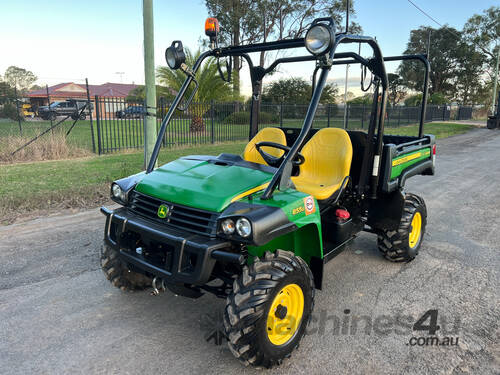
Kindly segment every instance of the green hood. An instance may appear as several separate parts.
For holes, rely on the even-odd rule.
[[[269,172],[233,165],[218,165],[212,162],[182,158],[166,164],[146,175],[136,187],[136,190],[142,193],[165,201],[216,212],[221,212],[238,196],[269,182],[274,174]]]

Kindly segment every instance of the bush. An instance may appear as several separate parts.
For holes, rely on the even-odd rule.
[[[17,109],[15,105],[11,103],[6,103],[0,110],[0,118],[8,118],[13,120],[17,120],[18,118],[18,114]]]
[[[224,122],[231,124],[250,125],[250,112],[244,111],[246,112],[236,112],[229,115],[224,119]],[[280,120],[278,114],[274,114],[267,112],[261,112],[259,118],[260,124],[278,124]]]

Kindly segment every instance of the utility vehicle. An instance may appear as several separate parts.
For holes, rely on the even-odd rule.
[[[69,99],[65,101],[59,101],[51,103],[50,106],[40,106],[38,109],[38,113],[41,118],[45,120],[56,120],[57,116],[70,116],[74,120],[79,119],[83,121],[88,113],[88,108],[81,113],[79,113],[81,109],[87,105],[87,101],[83,100]]]
[[[377,234],[380,253],[390,261],[407,262],[416,258],[424,236],[427,212],[423,198],[404,191],[405,181],[414,175],[434,175],[435,137],[422,134],[427,95],[429,64],[424,55],[384,57],[375,38],[336,32],[333,18],[319,18],[312,23],[304,38],[220,48],[217,43],[218,22],[214,19],[207,20],[206,27],[212,47],[202,54],[192,67],[186,66],[182,43],[175,40],[165,53],[169,68],[183,70],[187,77],[162,123],[154,150],[146,171],[112,182],[111,198],[122,206],[114,210],[102,207],[101,211],[106,216],[105,237],[101,263],[107,278],[117,287],[124,289],[141,289],[152,286],[154,291],[166,288],[179,295],[195,298],[207,292],[226,299],[224,322],[230,350],[244,363],[262,367],[278,365],[298,346],[313,312],[315,289],[322,289],[326,263],[335,257],[362,231]],[[195,155],[183,157],[157,168],[155,164],[166,129],[176,110],[187,108],[197,86],[195,73],[206,58],[226,59],[240,55],[248,63],[253,90],[249,140],[242,156],[224,153],[217,156]],[[313,129],[313,119],[330,70],[335,65],[357,63],[372,72],[374,86],[372,114],[367,132],[331,128]],[[258,131],[258,99],[263,78],[280,64],[315,61],[312,96],[301,129],[268,127]],[[388,82],[384,61],[415,60],[425,64],[425,74],[419,134],[415,136],[384,135]],[[299,56],[277,58],[269,67],[253,66],[250,52],[297,49],[305,53]],[[365,58],[354,52],[335,52],[340,44],[362,44],[371,47],[373,57]],[[229,79],[231,63],[227,69],[222,78]],[[192,94],[186,93],[191,84]]]

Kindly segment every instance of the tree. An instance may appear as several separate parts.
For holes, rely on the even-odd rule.
[[[196,79],[199,85],[199,87],[194,97],[193,101],[206,104],[213,100],[223,101],[232,99],[233,96],[228,83],[219,78],[218,68],[215,59],[209,58],[203,64],[196,74]],[[166,88],[159,89],[160,95],[165,96],[172,90],[179,91],[186,78],[186,74],[179,69],[173,70],[166,66],[162,66],[157,69],[157,77],[159,82]],[[192,118],[190,128],[191,131],[199,131],[204,130],[203,116],[208,110],[208,106],[198,106],[192,110]],[[194,55],[189,49],[185,49],[186,64],[192,67],[201,54],[199,49]],[[184,97],[189,98],[194,88],[193,82]]]
[[[28,90],[31,86],[38,78],[32,72],[25,69],[14,66],[11,66],[6,69],[4,76],[4,79],[11,87],[16,88],[22,93]]]
[[[14,89],[7,82],[1,81],[0,82],[0,104],[3,104],[8,103],[14,101],[15,95]]]
[[[439,92],[452,96],[455,92],[455,87],[454,82],[458,74],[458,67],[456,59],[461,45],[457,29],[446,26],[439,29],[435,29],[428,27],[421,27],[410,32],[410,39],[403,54],[418,54],[425,53],[427,49],[429,32],[431,32],[431,39],[429,55],[429,60],[432,68],[430,75],[430,85],[429,89],[430,93]],[[423,64],[417,61],[403,61],[398,68],[398,72],[406,86],[412,90],[421,91],[423,86],[424,72]]]
[[[281,103],[298,104],[308,104],[310,100],[312,92],[312,85],[302,78],[288,78],[274,81],[264,87],[262,98],[263,102],[277,104]],[[332,84],[327,84],[324,89],[321,97],[320,102],[326,104],[335,102],[335,96],[337,92],[337,87]]]
[[[432,93],[428,98],[427,102],[428,104],[437,105],[441,105],[445,104],[449,101],[446,96],[441,93]],[[411,107],[420,106],[422,103],[422,99],[423,95],[420,93],[418,94],[412,95],[405,99],[404,103],[406,107],[407,106]]]
[[[145,85],[140,85],[130,91],[125,100],[126,102],[133,103],[143,103],[145,100]],[[173,100],[177,92],[172,89],[158,85],[156,85],[157,104],[159,103],[161,97],[169,101]]]
[[[462,41],[456,57],[457,67],[457,75],[455,85],[455,93],[454,98],[463,104],[471,103],[473,99],[476,99],[482,91],[485,85],[484,78],[485,65],[487,60],[485,55],[481,53],[471,44],[465,41]]]
[[[232,94],[228,83],[220,79],[216,62],[214,58],[208,58],[197,72],[196,77],[199,84],[199,88],[194,97],[194,101],[198,102],[207,103],[213,100],[223,101],[232,99]],[[178,92],[186,78],[186,74],[179,69],[173,70],[166,66],[162,66],[157,69],[157,77],[160,84],[165,87],[160,89],[162,96],[168,96],[168,93],[165,93],[164,90],[172,89]],[[187,66],[193,66],[196,60],[200,57],[201,51],[199,50],[194,54],[187,48],[185,50]],[[186,93],[185,97],[189,97],[192,89]],[[194,87],[193,83],[190,87]]]
[[[388,98],[391,105],[393,106],[397,105],[400,101],[404,99],[407,94],[403,82],[402,78],[397,74],[392,73],[388,73],[389,88],[388,91]]]
[[[220,38],[221,44],[241,45],[280,39],[295,38],[301,36],[308,28],[313,19],[322,16],[332,16],[338,25],[341,24],[346,7],[346,0],[206,0],[205,3],[209,14],[219,19],[221,28]],[[233,57],[233,87],[236,95],[240,95],[240,85],[239,74],[241,67],[241,61],[239,57]],[[260,52],[260,65],[263,66],[265,61],[265,52]],[[352,23],[351,30],[355,32],[361,30],[358,24]],[[354,8],[353,1],[350,1],[350,14],[354,14]],[[338,27],[339,32],[342,27]]]
[[[491,86],[490,91],[496,91],[494,82],[495,72],[495,68],[497,64],[498,49],[500,48],[500,6],[492,6],[486,10],[480,15],[476,14],[472,16],[464,26],[464,37],[466,41],[472,44],[476,47],[476,52],[484,57],[481,59],[476,55],[474,58],[477,64],[481,62],[482,71],[487,73],[489,78],[490,83],[482,75],[480,82],[476,85],[476,89],[469,93],[471,100],[475,98],[477,100],[484,95],[486,88]],[[497,93],[493,92],[494,97],[496,98]]]
[[[373,99],[373,95],[369,93],[368,93],[361,96],[354,98],[353,99],[348,101],[349,104],[363,104],[367,105],[372,104]]]

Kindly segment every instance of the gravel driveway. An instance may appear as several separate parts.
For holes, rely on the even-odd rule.
[[[477,129],[466,134],[438,141],[437,173],[435,177],[420,176],[410,179],[407,189],[424,197],[429,211],[426,239],[416,260],[408,264],[391,264],[379,256],[374,235],[362,233],[355,241],[354,245],[327,265],[323,291],[317,292],[314,320],[299,349],[273,373],[400,374],[404,373],[483,374],[498,374],[500,370],[499,328],[500,306],[499,278],[500,218],[500,131]],[[98,264],[104,220],[96,209],[78,214],[46,218],[0,228],[0,372],[4,374],[25,374],[114,373],[118,374],[189,373],[271,373],[243,367],[232,355],[225,344],[219,346],[204,340],[218,320],[217,316],[225,302],[208,294],[194,301],[167,293],[155,297],[147,293],[125,293],[112,287],[105,279]],[[428,310],[437,310],[438,338],[457,340],[456,345],[425,345],[426,331],[412,331],[413,324]]]

